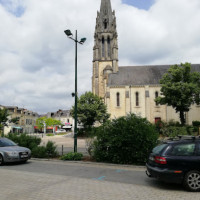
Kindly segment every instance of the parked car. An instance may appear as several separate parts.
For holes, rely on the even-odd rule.
[[[149,177],[153,177],[166,182],[183,184],[186,189],[190,191],[200,191],[200,137],[193,137],[181,137],[171,140],[169,140],[155,147],[149,157],[148,161],[146,165],[147,169],[146,173]]]
[[[21,162],[19,161],[25,162],[29,159],[31,158],[31,150],[27,148],[18,146],[17,144],[10,140],[6,138],[0,137],[0,165],[3,165],[4,163],[15,162]]]
[[[58,133],[65,133],[67,131],[64,129],[59,129],[55,132]]]

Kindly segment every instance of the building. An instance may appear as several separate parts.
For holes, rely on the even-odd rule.
[[[67,130],[71,130],[74,123],[74,120],[70,113],[70,110],[63,110],[59,109],[58,111],[54,112],[48,112],[47,114],[47,118],[51,118],[50,117],[54,119],[58,120],[64,125],[61,127]]]
[[[146,118],[153,123],[159,120],[162,120],[167,122],[171,120],[179,121],[179,116],[172,107],[164,105],[157,105],[154,100],[155,98],[159,96],[161,87],[159,81],[171,65],[137,66],[118,66],[118,39],[115,11],[112,11],[110,0],[101,0],[100,10],[97,14],[94,38],[93,59],[93,65],[92,88],[93,93],[103,98],[110,114],[112,118],[124,116],[131,112]],[[186,121],[189,125],[195,120],[200,121],[200,105],[193,105],[188,113],[186,113]],[[200,64],[192,65],[192,70],[200,72]]]
[[[34,133],[34,127],[36,123],[37,118],[39,117],[37,113],[33,112],[23,108],[19,108],[16,106],[1,106],[1,108],[6,108],[8,111],[9,115],[8,119],[10,120],[14,118],[19,118],[19,121],[16,123],[14,123],[8,122],[8,126],[6,127],[4,127],[4,133],[7,134],[10,132],[23,133]]]

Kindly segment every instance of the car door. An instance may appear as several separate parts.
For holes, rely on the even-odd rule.
[[[195,169],[199,171],[200,171],[200,142],[198,142],[200,141],[196,142],[196,146],[197,146],[196,150],[196,154],[195,165]]]

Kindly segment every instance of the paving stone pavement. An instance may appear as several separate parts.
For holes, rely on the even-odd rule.
[[[0,200],[67,200],[191,200],[200,200],[200,193],[192,193],[184,191],[164,190],[159,189],[145,186],[138,185],[104,181],[105,180],[99,180],[66,176],[55,175],[40,173],[36,173],[20,171],[4,169],[0,168]]]

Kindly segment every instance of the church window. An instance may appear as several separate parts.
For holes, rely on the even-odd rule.
[[[117,105],[118,108],[120,105],[120,94],[119,91],[116,95]]]
[[[105,57],[105,41],[103,36],[102,41],[102,57]]]
[[[107,20],[105,18],[104,23],[104,29],[107,29]]]
[[[159,95],[158,91],[156,91],[155,93],[155,97],[156,99]],[[156,106],[158,106],[159,105],[156,101]]]
[[[135,94],[136,102],[136,106],[139,106],[139,93],[137,91]]]
[[[107,41],[108,49],[108,57],[111,57],[111,47],[110,42],[110,38],[109,36]]]

